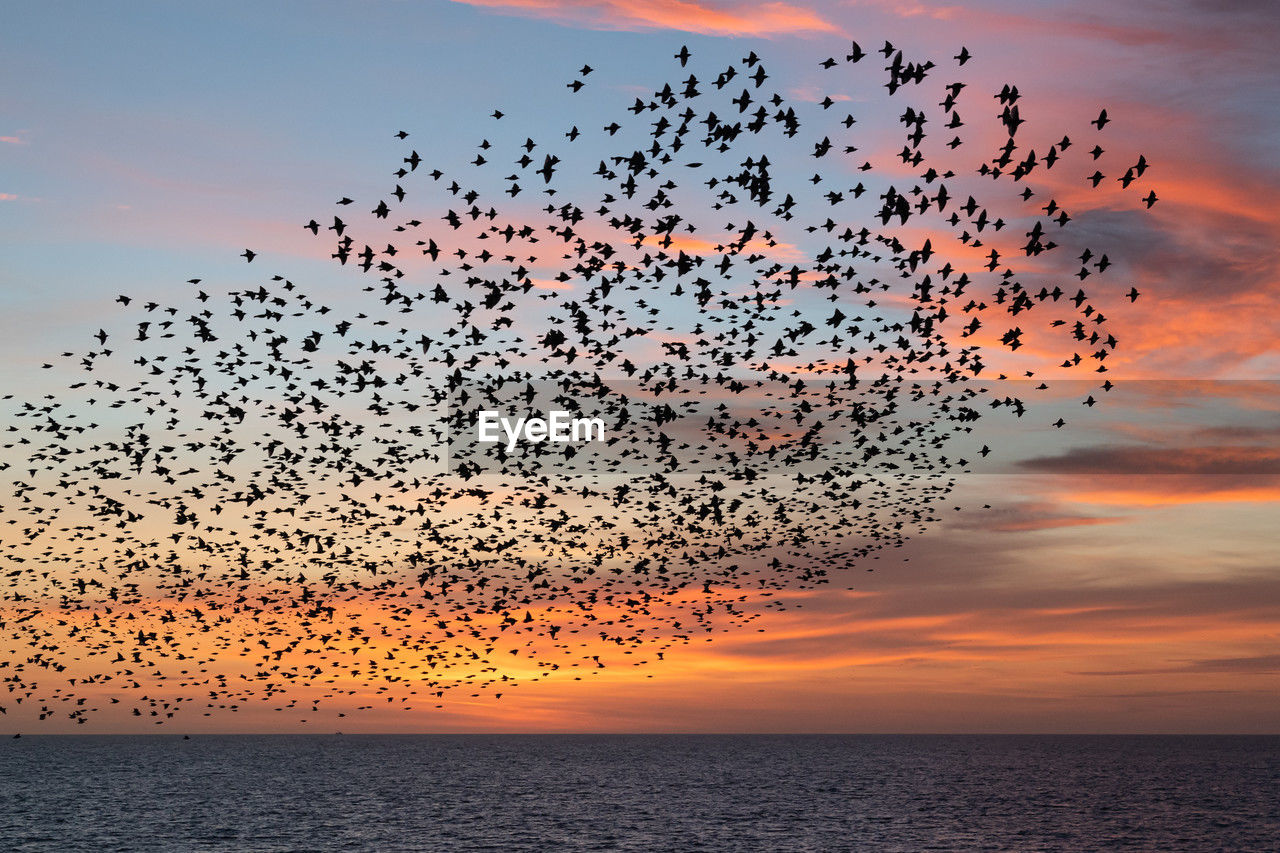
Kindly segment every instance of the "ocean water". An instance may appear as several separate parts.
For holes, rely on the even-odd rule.
[[[0,741],[0,851],[134,851],[156,853],[203,851],[644,851],[1280,851],[1280,737],[1144,736],[447,736],[197,736],[28,736]]]

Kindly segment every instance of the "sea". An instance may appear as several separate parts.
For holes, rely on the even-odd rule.
[[[1073,851],[1280,851],[1280,737],[1231,736],[849,735],[266,735],[28,736],[0,741],[0,851],[187,853],[195,851],[540,851]]]

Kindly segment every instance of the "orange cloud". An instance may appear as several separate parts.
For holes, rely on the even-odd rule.
[[[547,18],[567,25],[596,29],[628,30],[669,29],[706,35],[767,37],[807,33],[837,33],[839,29],[810,9],[782,2],[713,4],[686,0],[454,0],[461,3],[529,17]]]
[[[1150,507],[1206,503],[1280,503],[1280,482],[1254,485],[1240,482],[1234,479],[1208,476],[1152,476],[1141,478],[1127,478],[1106,482],[1096,479],[1087,484],[1081,483],[1078,489],[1063,497],[1072,501],[1113,506]]]
[[[727,253],[733,237],[706,239],[677,234],[669,236],[646,235],[642,241],[644,245],[657,247],[669,254],[674,254],[682,251],[688,254],[708,256]],[[795,261],[804,259],[804,254],[798,250],[795,244],[755,238],[746,242],[740,251],[749,254],[759,254],[781,261]],[[822,277],[814,273],[814,279]]]
[[[1143,507],[1198,503],[1242,502],[1274,502],[1280,499],[1280,453],[1271,447],[1207,445],[1180,447],[1100,447],[1075,449],[1059,456],[1028,460],[1022,464],[1026,469],[1059,475],[1069,499],[1074,502]]]
[[[600,655],[607,667],[581,666],[546,647],[534,656],[507,654],[508,647],[528,649],[518,628],[505,633],[492,665],[479,662],[447,676],[457,687],[438,697],[425,653],[440,651],[401,642],[415,630],[411,621],[384,621],[390,614],[361,600],[339,604],[335,630],[358,622],[369,640],[342,637],[316,677],[309,677],[296,651],[274,656],[299,630],[288,620],[272,625],[271,648],[244,660],[229,689],[210,684],[217,697],[194,699],[171,721],[184,731],[273,730],[415,731],[942,730],[975,725],[1043,730],[1075,725],[1114,730],[1118,718],[1140,730],[1168,726],[1169,695],[1184,696],[1189,728],[1224,724],[1248,730],[1274,717],[1221,711],[1213,697],[1223,692],[1256,694],[1257,705],[1274,707],[1276,660],[1271,644],[1276,615],[1275,582],[1269,574],[1250,579],[1143,586],[1071,584],[1052,593],[1003,584],[975,585],[966,577],[958,588],[934,573],[876,591],[817,590],[783,594],[792,608],[767,615],[768,631],[724,634],[713,643],[671,644],[661,665],[637,667],[640,660],[656,663],[648,650],[625,650],[585,632],[569,641]],[[152,718],[146,696],[174,701],[149,666],[125,680],[96,685],[88,691],[103,714],[92,719],[94,731],[138,731],[170,718]],[[38,707],[11,704],[8,722],[30,726]],[[771,594],[759,591],[740,606],[753,613]],[[945,697],[964,696],[970,710],[958,716]],[[486,613],[468,624],[491,631],[497,617]],[[1028,702],[1027,717],[1010,717],[1010,703]],[[627,612],[613,604],[596,615],[613,619]],[[70,731],[76,724],[56,718],[54,727]],[[278,692],[255,689],[258,684],[275,684]],[[1122,713],[1134,702],[1142,714]],[[55,634],[63,630],[40,613]],[[69,707],[72,696],[53,700]]]
[[[1280,472],[1280,450],[1268,447],[1241,446],[1153,447],[1106,447],[1077,449],[1058,456],[1029,460],[1023,465],[1031,470],[1059,473],[1096,475],[1175,475],[1186,476],[1209,475],[1233,477],[1272,477]]]

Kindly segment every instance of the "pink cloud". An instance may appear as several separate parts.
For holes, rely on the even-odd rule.
[[[783,2],[753,3],[714,3],[695,0],[454,0],[461,3],[529,17],[546,18],[565,24],[593,29],[633,30],[668,29],[709,35],[771,37],[777,35],[805,33],[837,33],[839,29],[812,10]]]
[[[947,5],[930,2],[910,2],[910,0],[856,0],[855,5],[873,7],[886,11],[895,16],[903,18],[912,18],[925,17],[940,20],[950,20],[963,11],[962,7],[955,5]]]

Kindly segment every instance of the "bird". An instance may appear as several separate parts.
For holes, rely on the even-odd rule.
[[[518,683],[568,676],[586,679],[620,666],[665,667],[674,649],[731,631],[766,629],[789,595],[881,566],[911,538],[935,528],[961,473],[1004,450],[982,442],[974,427],[991,413],[1026,414],[1038,388],[995,377],[1031,377],[1045,353],[1073,372],[1101,372],[1121,341],[1104,315],[1126,309],[1111,261],[1052,197],[1045,204],[1027,187],[1049,169],[1075,169],[1066,133],[1050,155],[1035,157],[1019,134],[1035,104],[1011,82],[987,89],[1002,111],[961,110],[979,83],[950,82],[937,108],[917,102],[940,65],[885,42],[881,62],[846,69],[861,98],[882,98],[894,109],[841,118],[828,110],[842,95],[813,98],[760,47],[735,64],[702,63],[683,45],[660,80],[600,112],[554,84],[561,133],[521,132],[517,113],[464,157],[433,140],[400,146],[362,205],[297,214],[326,276],[292,273],[274,255],[221,281],[210,272],[160,296],[119,294],[109,316],[95,316],[64,366],[14,407],[4,455],[6,590],[17,617],[3,620],[6,684],[36,722],[62,715],[82,725],[112,705],[149,726],[270,708],[308,720],[330,706],[339,715],[508,696]],[[483,411],[528,412],[555,404],[601,419],[602,440],[470,441]],[[839,153],[877,149],[880,135],[895,144],[850,170]],[[1113,383],[1092,384],[1081,403],[1102,406]],[[1090,284],[1072,297],[1060,282],[1075,274]],[[1149,165],[1141,155],[1123,175],[1140,180]],[[847,63],[867,54],[853,41]]]

